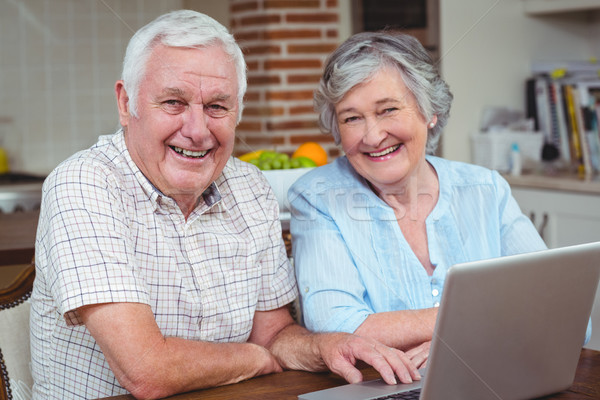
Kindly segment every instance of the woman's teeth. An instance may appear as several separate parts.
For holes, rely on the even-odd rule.
[[[192,151],[173,146],[171,146],[172,149],[179,154],[181,154],[187,157],[197,158],[201,158],[205,156],[208,152],[208,150],[202,151]]]
[[[401,145],[399,143],[398,145],[392,146],[385,149],[380,152],[373,153],[369,153],[367,154],[371,157],[380,157],[391,153],[397,150]]]

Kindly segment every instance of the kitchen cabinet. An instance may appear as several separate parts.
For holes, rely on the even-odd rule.
[[[552,248],[596,241],[600,241],[600,194],[579,193],[556,190],[524,188],[513,188],[513,194],[524,213],[530,217],[536,226],[540,234],[548,246]]]
[[[531,218],[549,248],[553,248],[591,242],[600,241],[600,181],[581,181],[567,177],[546,177],[525,176],[521,177],[506,177],[511,185],[513,195],[519,204],[523,212]],[[594,307],[592,313],[592,324],[593,328],[591,341],[584,347],[600,350],[600,287],[597,292]]]
[[[600,9],[600,2],[597,0],[524,0],[523,3],[525,13],[531,15],[537,15],[556,14],[579,11],[587,11]]]

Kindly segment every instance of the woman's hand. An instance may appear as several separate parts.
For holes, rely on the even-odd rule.
[[[417,368],[421,368],[426,367],[430,350],[431,341],[427,341],[418,346],[415,347],[409,350],[405,353],[414,364]]]
[[[404,352],[387,346],[372,339],[344,333],[326,333],[316,335],[322,359],[330,370],[344,377],[348,382],[353,383],[362,381],[362,375],[355,365],[358,359],[369,364],[379,372],[386,383],[391,384],[397,384],[396,375],[402,383],[409,383],[415,380],[420,380],[421,376],[413,362]]]

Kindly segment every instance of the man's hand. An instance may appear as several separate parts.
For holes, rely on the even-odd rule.
[[[421,378],[416,366],[406,354],[399,350],[387,346],[371,339],[345,333],[326,333],[315,335],[321,357],[329,369],[343,377],[350,383],[362,382],[362,375],[355,365],[358,359],[371,365],[379,372],[386,383],[391,384],[397,384],[396,375],[402,383],[408,383]]]

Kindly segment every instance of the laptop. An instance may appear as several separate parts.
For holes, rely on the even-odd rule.
[[[429,356],[428,366],[421,381],[409,384],[387,385],[381,379],[354,384],[350,384],[300,395],[299,400],[360,400],[385,398],[396,393],[417,389],[421,392],[414,398],[425,400],[451,399],[506,400],[534,398],[565,390],[572,384],[586,332],[600,275],[600,242],[598,242],[454,265],[448,271]]]

